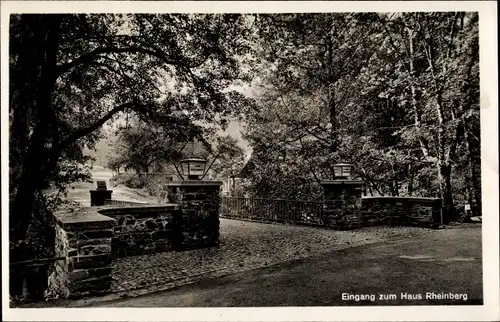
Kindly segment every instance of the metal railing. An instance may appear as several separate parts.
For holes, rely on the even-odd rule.
[[[327,203],[333,204],[333,201],[292,200],[276,199],[254,198],[230,197],[221,197],[221,217],[252,220],[268,222],[272,222],[296,224],[324,225],[324,209]]]
[[[54,262],[62,260],[66,260],[66,256],[58,256],[60,257],[43,258],[26,260],[9,263],[9,266],[15,266],[13,267],[24,266],[40,266],[49,265]]]
[[[106,206],[110,206],[125,207],[131,206],[146,205],[150,203],[145,202],[127,201],[123,200],[109,199],[105,199],[104,201],[104,205]]]

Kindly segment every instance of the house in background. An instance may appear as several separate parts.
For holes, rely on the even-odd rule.
[[[255,166],[254,158],[250,155],[247,161],[241,170],[229,178],[223,181],[222,190],[222,194],[224,195],[236,197],[245,197],[244,190],[245,183],[254,170]]]

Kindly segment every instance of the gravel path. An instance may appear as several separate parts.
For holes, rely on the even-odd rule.
[[[96,181],[105,181],[108,189],[113,190],[112,199],[118,200],[138,202],[156,203],[158,198],[149,196],[145,193],[141,193],[141,191],[137,189],[132,189],[119,184],[118,185],[114,185],[109,181],[113,175],[112,171],[103,167],[95,166],[92,170],[92,183],[82,182],[72,183],[68,191],[67,198],[68,200],[79,203],[86,207],[90,206],[90,195],[89,190],[96,188]]]
[[[90,306],[113,307],[233,307],[307,306],[426,305],[483,305],[483,286],[481,240],[481,226],[477,226],[469,228],[447,229],[435,231],[431,234],[413,234],[412,238],[400,239],[336,251],[256,270],[237,273],[215,279],[205,280],[192,285],[139,297],[96,303]],[[426,292],[462,294],[468,296],[454,300],[434,298],[426,298]],[[345,293],[353,295],[372,294],[376,296],[372,300],[364,301],[343,298]],[[422,294],[422,299],[409,299],[400,295],[405,294]],[[386,295],[381,299],[378,295]]]
[[[261,268],[288,261],[348,247],[364,245],[379,242],[393,238],[410,237],[414,235],[434,234],[438,231],[414,227],[374,227],[348,231],[337,231],[319,228],[249,222],[226,219],[221,219],[221,246],[217,248],[204,249],[180,252],[169,252],[150,255],[138,256],[119,259],[114,263],[112,292],[130,295],[138,295],[193,283],[205,278],[221,276]]]

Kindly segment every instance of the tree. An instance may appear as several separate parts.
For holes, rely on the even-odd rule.
[[[118,129],[118,139],[113,150],[113,155],[109,160],[109,167],[114,170],[118,170],[121,168],[132,169],[138,173],[148,173],[150,168],[162,169],[165,165],[178,162],[182,155],[183,150],[189,142],[195,138],[205,141],[202,135],[204,133],[203,128],[194,124],[189,121],[183,124],[179,117],[179,122],[165,126],[160,127],[154,124],[147,123],[138,120],[131,125]]]
[[[196,126],[188,130],[183,131],[174,127],[168,129],[156,128],[146,124],[139,124],[120,130],[119,142],[115,147],[115,156],[109,160],[109,167],[114,170],[122,168],[135,170],[137,174],[142,173],[148,173],[151,166],[161,172],[175,169],[180,177],[184,179],[178,166],[180,160],[195,157],[206,159],[209,162],[201,179],[207,177],[211,179],[225,179],[243,166],[244,152],[236,139],[230,136],[224,136],[214,135],[210,138],[201,135],[202,130]]]
[[[295,14],[291,15],[269,16],[261,17],[260,24],[263,49],[260,55],[267,62],[264,66],[266,76],[262,77],[261,102],[261,112],[256,120],[249,119],[251,132],[256,132],[262,119],[276,118],[269,126],[279,131],[283,146],[268,148],[268,150],[279,151],[289,146],[291,150],[285,153],[289,158],[283,156],[274,162],[282,162],[283,158],[295,162],[306,162],[305,171],[301,176],[302,180],[309,177],[317,184],[320,179],[333,175],[333,163],[342,161],[357,160],[356,155],[352,155],[342,148],[345,140],[351,141],[352,113],[356,113],[356,104],[360,104],[358,76],[380,45],[380,39],[371,39],[374,30],[368,24],[375,19],[371,15],[363,14]],[[249,133],[249,138],[255,146],[263,138]],[[367,177],[367,172],[363,171],[358,174]]]
[[[353,93],[351,88],[343,86],[359,73],[364,63],[373,53],[378,43],[367,41],[371,30],[369,24],[373,17],[367,14],[336,14],[297,14],[273,16],[262,16],[260,21],[261,29],[260,34],[265,44],[262,54],[271,65],[275,67],[272,71],[274,77],[273,85],[278,87],[283,94],[293,92],[300,96],[317,96],[316,102],[324,112],[324,124],[316,124],[312,131],[316,134],[320,132],[328,132],[327,138],[329,147],[333,154],[336,150],[339,123],[342,112],[342,108],[348,96]],[[303,124],[294,124],[300,128]]]
[[[479,172],[479,102],[477,13],[407,13],[403,14],[308,14],[287,15],[262,19],[263,41],[270,45],[260,53],[269,64],[264,66],[268,75],[261,78],[262,88],[259,92],[259,110],[249,114],[247,136],[254,150],[255,162],[272,163],[275,168],[267,179],[256,174],[255,182],[272,182],[279,173],[278,165],[287,165],[309,180],[328,174],[320,172],[334,162],[345,161],[355,163],[355,173],[367,182],[370,193],[376,194],[441,196],[445,202],[445,221],[455,220],[454,207],[455,199],[464,200],[463,193],[473,205],[480,205]],[[468,169],[467,176],[456,173],[456,169]]]
[[[208,152],[210,152],[205,156],[209,163],[207,169],[205,169],[205,176],[211,179],[223,180],[228,178],[243,167],[244,161],[244,150],[238,145],[238,141],[232,136],[227,135],[225,136],[217,136],[213,139]]]
[[[415,142],[419,145],[421,154],[425,161],[435,165],[440,195],[444,201],[446,222],[455,219],[452,177],[453,169],[458,160],[457,150],[464,137],[469,121],[478,124],[479,107],[478,58],[477,13],[433,13],[425,14],[415,13],[381,19],[384,30],[389,39],[389,43],[398,58],[396,74],[392,76],[392,93],[398,89],[402,105],[411,111],[414,119],[413,127],[405,127],[399,134],[409,143]],[[471,116],[477,119],[472,121]],[[474,182],[472,177],[468,180]]]
[[[133,111],[141,119],[167,125],[176,123],[179,119],[213,121],[215,117],[222,118],[238,111],[245,99],[237,91],[227,89],[236,81],[248,78],[241,66],[245,62],[247,22],[238,15],[45,15],[12,15],[10,21],[10,99],[11,121],[10,155],[11,173],[11,221],[14,238],[23,238],[30,223],[36,192],[47,182],[60,164],[64,163],[70,149],[80,149],[84,146],[92,147],[99,135],[100,126],[127,110]]]

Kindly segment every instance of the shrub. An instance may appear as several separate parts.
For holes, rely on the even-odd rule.
[[[122,174],[115,174],[110,180],[110,184],[111,182],[114,186],[115,185],[121,184],[129,188],[138,189],[143,188],[145,184],[145,180],[144,180],[136,174],[124,173],[120,173]]]

